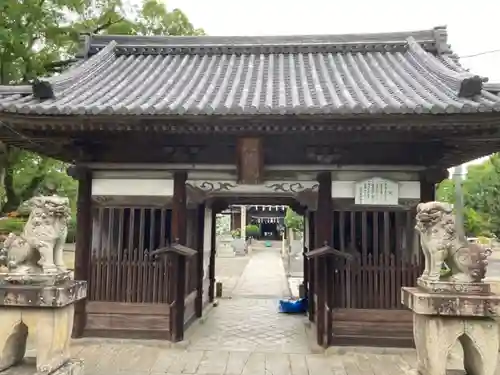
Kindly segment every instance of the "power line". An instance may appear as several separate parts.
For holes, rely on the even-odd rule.
[[[500,52],[500,49],[494,49],[496,50],[492,50],[480,52],[475,54],[460,56],[461,59],[468,58],[470,58],[484,55],[489,54],[496,53]]]

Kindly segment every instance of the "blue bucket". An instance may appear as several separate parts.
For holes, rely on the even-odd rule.
[[[292,314],[302,314],[307,312],[307,299],[303,298],[299,298],[301,299],[289,300],[291,299],[284,300],[280,300],[279,303],[279,312],[283,313]]]

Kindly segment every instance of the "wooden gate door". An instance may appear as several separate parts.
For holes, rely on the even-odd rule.
[[[414,252],[414,215],[412,210],[386,210],[378,209],[370,210],[358,210],[334,211],[333,247],[352,254],[354,258],[349,263],[341,259],[335,262],[333,295],[332,334],[332,345],[354,345],[413,346],[411,313],[404,309],[400,302],[400,286],[413,286],[421,272],[421,264],[418,252]]]
[[[170,307],[173,295],[169,289],[172,267],[166,257],[156,262],[150,254],[154,250],[167,244],[170,237],[170,211],[164,208],[140,207],[116,207],[98,206],[93,208],[94,227],[92,241],[92,250],[90,262],[87,308],[87,322],[84,335],[92,336],[170,339]]]

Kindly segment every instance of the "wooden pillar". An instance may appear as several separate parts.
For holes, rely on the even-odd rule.
[[[333,232],[332,223],[332,182],[330,171],[318,175],[319,188],[318,189],[318,204],[316,214],[316,238],[315,247],[318,248],[322,247],[326,243],[331,245]]]
[[[335,260],[331,257],[324,257],[314,259],[315,267],[315,288],[318,302],[316,307],[317,311],[316,316],[317,341],[319,345],[328,346],[331,340],[331,300],[331,296],[333,289],[333,266],[331,263]],[[333,227],[332,200],[332,181],[330,172],[325,172],[318,175],[319,188],[318,191],[318,200],[316,216],[316,248],[321,248],[326,244],[330,245],[332,242]]]
[[[427,202],[434,201],[435,199],[435,183],[422,179],[420,182],[420,201],[423,202]]]
[[[305,254],[310,250],[314,250],[309,247],[309,242],[310,232],[309,228],[310,224],[309,217],[309,211],[304,212],[304,217],[303,240],[303,281],[302,285],[303,285],[304,296],[307,296],[308,284],[308,260]]]
[[[310,321],[314,321],[315,317],[314,292],[315,293],[315,282],[314,266],[315,262],[314,259],[308,259],[304,258],[308,267],[308,289],[307,293],[308,303],[308,315]],[[309,244],[308,242],[309,251],[315,250],[315,212],[308,212],[309,220]]]
[[[174,172],[174,186],[172,210],[172,235],[174,242],[178,243],[182,245],[186,245],[187,227],[186,185],[187,177],[187,172]]]
[[[199,204],[197,211],[197,223],[196,227],[197,233],[197,252],[198,250],[197,259],[197,294],[195,302],[195,313],[198,318],[202,316],[203,304],[203,277],[204,269],[203,271],[204,257],[204,244],[205,222],[205,204]]]
[[[92,216],[91,205],[92,183],[92,173],[87,169],[73,167],[73,172],[67,171],[73,177],[78,180],[77,209],[77,225],[75,254],[74,277],[77,280],[84,280],[89,282],[91,249],[92,231]],[[87,318],[86,309],[86,299],[77,302],[75,305],[73,329],[72,336],[76,338],[83,336]]]
[[[430,169],[420,172],[420,201],[425,202],[434,201],[436,198],[436,185],[445,179],[449,177],[449,173],[447,169],[430,168]]]
[[[171,313],[171,340],[175,342],[183,340],[184,334],[185,288],[186,290],[186,258],[177,254],[172,254],[174,266],[173,277],[170,279],[174,286],[173,290],[175,290],[174,303]],[[174,172],[174,186],[172,210],[172,237],[174,241],[182,245],[186,245],[187,229],[186,184],[187,176],[187,172]]]
[[[215,295],[215,273],[216,251],[216,218],[217,212],[212,206],[211,215],[212,224],[211,227],[211,235],[210,252],[209,275],[209,302],[213,302]]]

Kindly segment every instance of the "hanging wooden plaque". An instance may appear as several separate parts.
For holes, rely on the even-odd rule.
[[[262,143],[260,138],[242,138],[238,140],[237,151],[237,160],[238,182],[240,184],[244,184],[253,185],[262,183],[263,179],[263,150]]]

